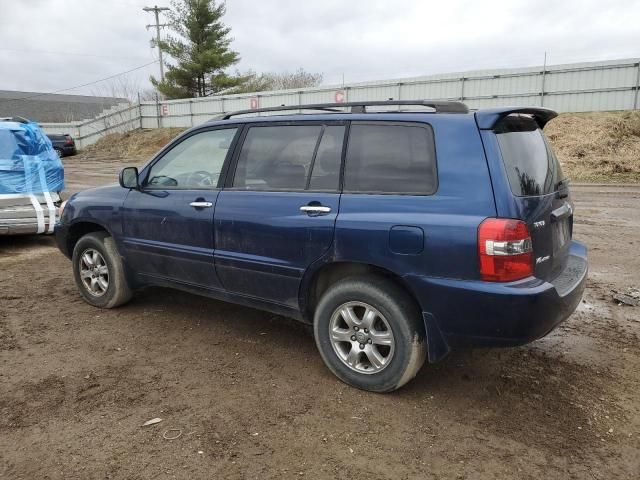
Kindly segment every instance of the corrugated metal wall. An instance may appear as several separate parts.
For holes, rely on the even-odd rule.
[[[526,106],[543,106],[562,112],[573,112],[634,109],[639,107],[640,58],[600,62],[578,63],[562,65],[478,71],[435,75],[397,80],[384,80],[318,88],[154,102],[145,102],[84,123],[66,124],[42,124],[46,131],[53,133],[69,133],[75,137],[80,147],[91,144],[104,134],[131,130],[136,128],[187,127],[203,123],[219,113],[262,107],[316,103],[395,99],[400,100],[431,99],[438,100],[461,100],[471,108],[511,105]]]

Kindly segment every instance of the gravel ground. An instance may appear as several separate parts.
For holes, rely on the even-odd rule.
[[[137,295],[129,305],[110,311],[97,310],[82,302],[73,283],[70,262],[57,251],[51,236],[0,238],[0,479],[177,478],[403,478],[637,479],[640,468],[640,307],[617,306],[611,292],[640,286],[640,186],[573,186],[576,209],[575,237],[589,245],[591,270],[584,301],[572,317],[547,337],[522,348],[457,350],[439,364],[425,366],[416,379],[397,393],[382,395],[362,392],[340,383],[322,364],[309,328],[287,319],[255,310],[162,289],[149,289]],[[122,162],[115,159],[65,159],[69,191],[112,182]],[[163,422],[145,427],[140,425],[157,416]]]

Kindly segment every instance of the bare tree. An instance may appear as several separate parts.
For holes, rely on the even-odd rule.
[[[249,71],[245,76],[249,78],[240,86],[227,93],[245,93],[265,91],[317,87],[322,83],[323,77],[322,73],[314,73],[306,72],[302,67],[294,72],[269,72],[258,74],[253,71]]]
[[[151,88],[147,88],[142,90],[139,92],[139,97],[138,97],[140,101],[155,101],[157,98],[159,94],[155,89]]]
[[[91,94],[96,97],[101,97],[101,106],[102,112],[96,119],[96,121],[84,126],[94,131],[101,136],[106,134],[120,132],[125,132],[139,125],[139,118],[137,109],[138,93],[140,90],[140,80],[134,76],[128,75],[122,75],[99,83],[91,89]]]
[[[131,102],[137,101],[137,96],[140,89],[140,83],[139,79],[129,75],[122,75],[109,79],[98,84],[91,90],[91,94],[95,96],[118,98],[119,99],[125,99]]]

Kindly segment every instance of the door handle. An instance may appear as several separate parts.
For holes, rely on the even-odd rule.
[[[327,214],[331,212],[331,208],[326,206],[316,205],[305,205],[300,207],[300,211],[301,211],[310,215],[314,214],[316,215],[320,215]]]
[[[193,201],[195,202],[191,202],[189,205],[195,208],[209,208],[213,206],[213,204],[212,202],[202,201]]]

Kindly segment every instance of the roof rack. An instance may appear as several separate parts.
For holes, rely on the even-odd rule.
[[[328,103],[310,104],[270,107],[235,111],[213,118],[217,120],[227,120],[234,116],[255,113],[300,110],[313,110],[338,113],[345,113],[341,109],[347,107],[351,107],[351,113],[367,113],[367,107],[380,106],[422,106],[432,108],[438,113],[468,113],[469,109],[464,103],[456,101],[411,100],[388,100],[386,101],[368,101],[358,102]]]

